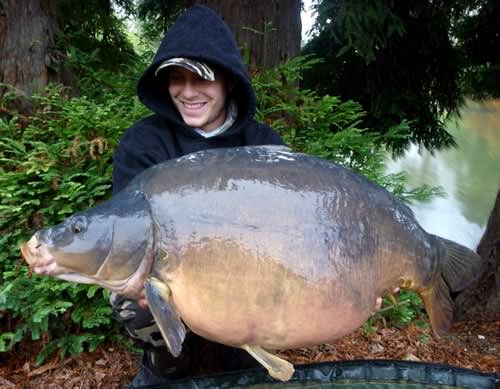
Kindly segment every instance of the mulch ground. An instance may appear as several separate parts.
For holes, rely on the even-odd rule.
[[[450,331],[440,340],[434,339],[429,328],[423,328],[411,325],[401,329],[380,327],[371,334],[364,334],[361,329],[347,336],[328,344],[321,345],[313,348],[281,351],[280,354],[294,364],[304,364],[316,362],[365,359],[393,359],[442,363],[487,373],[500,373],[500,311],[494,318],[482,319],[454,323]],[[33,343],[22,343],[12,352],[0,354],[0,388],[90,388],[123,388],[129,383],[137,371],[138,355],[127,351],[116,345],[102,347],[92,353],[85,353],[63,359],[54,358],[41,366],[35,366],[34,360],[41,346]]]

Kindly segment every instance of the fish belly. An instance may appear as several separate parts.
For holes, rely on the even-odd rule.
[[[259,261],[246,258],[240,261],[232,259],[230,267],[206,266],[210,258],[206,255],[204,260],[198,260],[196,266],[185,266],[191,261],[187,260],[170,277],[169,287],[172,291],[175,304],[184,322],[196,333],[208,339],[228,345],[237,346],[244,344],[257,345],[271,349],[304,347],[323,343],[351,332],[362,324],[372,313],[375,305],[376,293],[365,286],[354,288],[339,277],[327,277],[323,280],[307,279],[281,267],[270,261]]]

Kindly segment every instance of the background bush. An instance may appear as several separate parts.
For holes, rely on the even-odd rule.
[[[2,326],[0,337],[0,351],[7,351],[27,336],[34,340],[43,338],[47,346],[39,357],[40,361],[53,350],[59,349],[62,354],[79,352],[86,348],[90,349],[120,333],[112,318],[107,291],[97,287],[74,284],[30,274],[26,265],[21,262],[19,246],[39,228],[56,224],[75,212],[84,209],[109,196],[111,187],[112,153],[123,130],[135,120],[147,114],[147,110],[137,101],[131,75],[89,71],[81,83],[89,93],[76,98],[68,98],[64,90],[55,86],[50,87],[43,96],[34,97],[35,109],[33,116],[27,117],[8,110],[9,94],[1,103],[3,107],[0,123],[0,244],[3,249],[0,253],[0,311]]]

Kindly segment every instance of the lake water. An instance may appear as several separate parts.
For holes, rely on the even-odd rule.
[[[448,122],[446,126],[457,142],[457,147],[437,152],[419,151],[417,146],[412,145],[403,156],[396,159],[389,159],[387,163],[388,172],[394,173],[402,170],[408,172],[410,179],[408,183],[411,188],[424,184],[442,187],[448,195],[444,198],[436,198],[427,203],[416,203],[411,206],[420,224],[429,232],[459,242],[475,250],[482,236],[500,186],[500,100],[481,103],[469,102],[461,111],[461,117]]]

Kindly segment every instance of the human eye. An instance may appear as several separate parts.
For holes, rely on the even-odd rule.
[[[169,72],[168,79],[171,82],[178,82],[182,81],[182,75],[179,73],[175,71],[171,71],[173,72]]]

